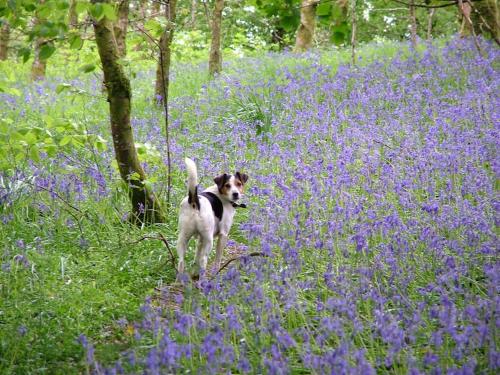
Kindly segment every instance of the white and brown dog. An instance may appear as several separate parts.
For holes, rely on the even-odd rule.
[[[181,201],[179,216],[179,234],[177,243],[178,263],[178,274],[184,273],[185,263],[184,259],[190,237],[198,236],[198,241],[195,262],[198,267],[197,271],[206,270],[209,254],[213,246],[214,238],[218,237],[215,260],[215,267],[220,268],[223,250],[227,242],[230,229],[232,225],[236,207],[247,207],[243,204],[238,204],[237,201],[242,197],[244,186],[248,179],[248,175],[237,172],[233,175],[223,174],[214,178],[215,185],[211,186],[198,195],[198,184],[197,169],[193,160],[185,158],[188,175],[188,196]]]

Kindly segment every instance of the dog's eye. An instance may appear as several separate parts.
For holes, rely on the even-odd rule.
[[[237,182],[236,185],[237,187],[241,187],[242,185],[242,183],[241,182]]]
[[[226,184],[225,185],[226,188],[230,188],[230,184],[228,183]]]

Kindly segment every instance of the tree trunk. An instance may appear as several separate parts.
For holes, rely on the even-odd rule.
[[[120,58],[125,57],[126,55],[126,39],[128,23],[129,9],[129,0],[121,0],[118,6],[117,20],[114,25],[114,34],[118,50],[118,54]]]
[[[165,6],[165,15],[167,20],[167,24],[159,42],[159,61],[156,72],[156,80],[155,93],[159,101],[163,101],[168,104],[169,75],[171,56],[171,43],[173,39],[173,35],[175,23],[176,12],[176,0],[167,0]]]
[[[215,4],[214,11],[212,17],[212,21],[211,26],[212,36],[210,52],[209,57],[209,75],[213,77],[221,72],[222,68],[221,38],[221,29],[222,13],[224,6],[224,0],[215,0]]]
[[[45,79],[46,71],[46,60],[40,59],[40,52],[42,48],[46,42],[43,38],[37,37],[35,41],[34,52],[34,59],[32,64],[31,73],[31,79],[34,81],[41,80]]]
[[[10,36],[10,26],[9,24],[5,19],[0,30],[0,61],[4,61],[7,60],[8,56],[8,47]]]
[[[351,52],[352,64],[356,66],[356,55],[355,57],[356,39],[357,22],[356,11],[356,5],[357,0],[351,0],[351,22],[352,26],[351,35],[351,46],[352,50]]]
[[[410,25],[411,43],[414,50],[417,46],[417,27],[415,7],[415,0],[410,0],[409,10],[410,16]]]
[[[316,8],[319,0],[302,0],[300,10],[300,23],[299,27],[297,31],[296,38],[295,51],[299,52],[307,50],[311,48],[313,40],[315,28],[315,24]]]
[[[462,24],[462,31],[463,31],[464,27],[468,27],[467,28],[472,34],[474,43],[475,43],[476,48],[480,54],[482,54],[482,50],[478,41],[470,15],[471,13],[471,9],[472,9],[469,3],[464,3],[463,0],[458,0],[457,3],[459,11],[461,14],[463,18],[464,24]],[[462,36],[468,35],[466,34],[462,34],[462,33],[461,31]]]
[[[192,28],[195,26],[196,18],[197,0],[192,0],[190,12],[190,27]]]
[[[470,4],[468,2],[464,3],[461,3],[463,4],[458,3],[459,11],[461,14],[462,21],[461,23],[460,36],[464,37],[472,35],[473,31],[472,26],[472,22],[469,22],[471,14],[471,8]]]
[[[78,24],[78,15],[76,11],[77,0],[71,0],[70,5],[68,12],[68,23],[71,29],[73,29],[77,28]]]
[[[165,16],[167,20],[167,24],[159,42],[160,51],[159,52],[159,60],[156,75],[156,87],[155,89],[157,100],[163,104],[164,116],[167,153],[167,205],[170,205],[170,195],[172,183],[171,162],[170,142],[169,123],[169,109],[168,105],[169,79],[171,56],[171,51],[170,47],[173,39],[173,34],[175,26],[176,12],[176,0],[168,0],[165,4]]]
[[[96,42],[104,74],[104,82],[107,88],[112,136],[116,159],[121,177],[128,186],[129,194],[132,204],[132,221],[138,224],[143,223],[155,223],[164,221],[160,206],[156,197],[144,184],[145,174],[139,161],[135,147],[130,119],[131,103],[131,92],[130,83],[118,61],[119,57],[116,42],[113,33],[113,23],[104,17],[99,21],[93,20]],[[92,0],[93,4],[106,1]]]
[[[435,8],[429,8],[428,11],[428,15],[427,34],[427,39],[428,41],[432,39],[432,27],[433,17],[435,12]]]
[[[473,24],[479,26],[479,32],[483,33],[483,34],[487,31],[497,44],[500,45],[500,14],[497,0],[485,0],[480,2],[470,3],[472,10],[471,19]]]
[[[40,54],[42,47],[46,44],[46,40],[43,38],[38,36],[35,38],[34,49],[34,59],[32,64],[31,73],[31,78],[33,81],[45,79],[46,71],[46,61],[40,58]],[[37,26],[42,21],[37,13],[34,18],[33,26]],[[39,4],[42,4],[46,1],[41,0]]]
[[[152,13],[155,14],[159,13],[160,11],[160,5],[161,5],[160,1],[156,0],[153,0],[152,5]]]

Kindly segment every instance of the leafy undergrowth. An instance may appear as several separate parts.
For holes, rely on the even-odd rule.
[[[149,228],[130,228],[124,220],[129,206],[111,161],[113,157],[107,141],[106,104],[99,94],[100,81],[49,82],[40,85],[16,87],[19,92],[1,94],[5,114],[3,133],[16,131],[10,155],[2,162],[1,196],[0,347],[0,370],[20,373],[70,371],[152,373],[188,372],[211,373],[319,373],[496,372],[500,366],[498,343],[500,268],[498,258],[498,179],[499,99],[498,49],[485,43],[483,57],[465,40],[454,40],[439,48],[430,46],[418,52],[366,60],[358,69],[337,63],[328,54],[274,55],[227,65],[226,73],[196,92],[177,93],[172,103],[174,207],[185,194],[183,156],[194,157],[206,187],[219,172],[241,170],[250,175],[247,197],[249,209],[239,210],[231,237],[250,252],[260,251],[269,256],[241,258],[216,277],[184,288],[173,309],[153,296],[176,278],[163,242],[139,238],[158,231],[174,246],[176,227],[176,208],[170,210],[169,223]],[[137,73],[133,125],[150,182],[163,198],[165,190],[165,160],[161,113],[147,96],[153,74],[148,71]],[[33,143],[42,150],[38,155],[31,150]],[[51,128],[49,135],[33,128]],[[24,154],[14,148],[21,142]]]

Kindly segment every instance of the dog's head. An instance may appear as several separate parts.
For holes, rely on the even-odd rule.
[[[224,174],[218,176],[214,178],[214,182],[217,184],[220,195],[224,198],[231,202],[235,202],[240,199],[243,194],[244,190],[244,186],[248,179],[248,175],[243,173],[237,172],[234,175]]]

